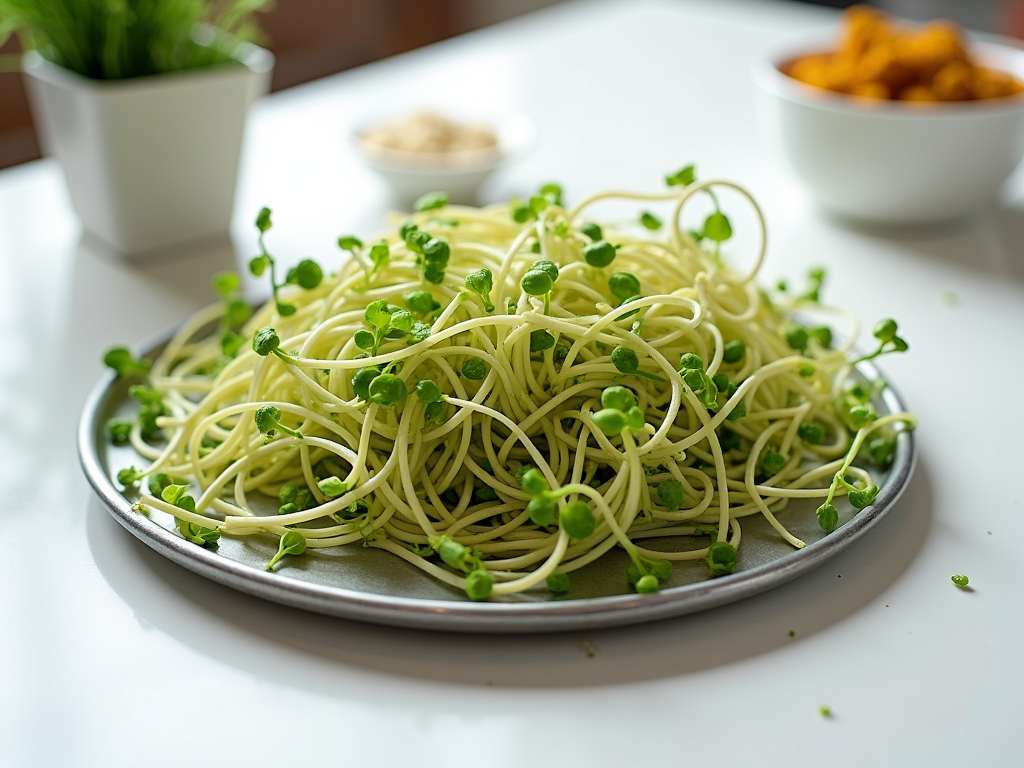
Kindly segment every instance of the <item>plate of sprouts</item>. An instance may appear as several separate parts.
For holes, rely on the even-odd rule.
[[[215,276],[211,305],[150,345],[111,348],[104,359],[110,369],[85,404],[79,432],[80,457],[89,482],[117,520],[151,548],[186,568],[251,595],[324,614],[396,626],[467,632],[565,631],[624,625],[681,615],[755,595],[811,570],[862,537],[894,506],[914,470],[913,417],[873,363],[877,357],[908,349],[894,319],[877,321],[870,351],[853,347],[859,331],[853,313],[823,303],[824,271],[811,270],[805,289],[767,288],[757,280],[765,258],[765,224],[753,198],[732,182],[698,180],[691,165],[667,176],[665,189],[651,193],[604,192],[569,205],[559,185],[545,184],[534,195],[482,208],[452,205],[443,193],[427,195],[373,241],[342,235],[337,272],[306,258],[285,269],[274,254],[272,213],[259,211],[249,272],[270,281],[270,299],[255,307],[243,298],[235,273]],[[734,225],[719,203],[723,191],[750,204],[755,247],[743,270],[729,264]],[[610,200],[635,212],[612,221],[595,213]]]

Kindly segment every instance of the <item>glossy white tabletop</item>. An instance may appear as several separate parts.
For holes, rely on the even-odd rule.
[[[0,717],[0,766],[387,766],[660,765],[913,766],[1011,765],[1024,676],[1021,543],[1024,533],[1024,491],[1020,482],[1024,417],[1017,390],[1024,377],[1024,175],[1015,175],[1000,208],[958,228],[889,237],[844,228],[817,215],[764,145],[756,127],[749,58],[765,41],[835,20],[831,13],[803,6],[733,0],[573,4],[268,98],[252,114],[234,232],[238,250],[136,266],[102,255],[81,241],[57,165],[48,160],[0,172],[0,657],[4,662]],[[254,213],[264,204],[275,209],[274,249],[284,259],[336,260],[335,237],[348,231],[373,235],[389,210],[386,192],[350,153],[346,132],[368,113],[410,104],[461,103],[523,111],[536,121],[542,139],[528,158],[494,178],[485,195],[495,201],[559,179],[572,199],[606,188],[657,190],[664,173],[694,160],[701,176],[733,179],[751,189],[765,209],[771,236],[765,279],[799,278],[813,264],[828,267],[827,297],[866,319],[895,315],[912,349],[881,364],[919,418],[917,472],[897,507],[869,534],[827,565],[769,593],[689,617],[614,631],[522,637],[461,636],[383,628],[303,613],[233,592],[180,569],[136,541],[96,501],[78,467],[74,431],[85,396],[101,374],[100,355],[114,343],[137,343],[212,300],[208,276],[252,255]],[[949,580],[952,573],[968,573],[974,591],[960,591]]]

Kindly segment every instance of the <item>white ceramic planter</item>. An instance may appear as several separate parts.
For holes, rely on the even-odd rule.
[[[185,243],[227,236],[230,226],[245,119],[250,103],[268,91],[275,58],[267,50],[247,45],[239,62],[170,74],[113,81],[90,80],[53,64],[34,53],[26,55],[23,66],[44,152],[56,157],[64,171],[72,203],[86,230],[126,256],[136,256],[167,251]]]

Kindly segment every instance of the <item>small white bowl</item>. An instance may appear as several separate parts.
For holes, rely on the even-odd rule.
[[[993,202],[1003,184],[1024,155],[1024,96],[987,101],[920,105],[853,98],[807,85],[784,74],[779,67],[800,56],[828,50],[833,46],[824,34],[771,48],[756,58],[752,75],[761,92],[762,117],[789,165],[820,207],[839,217],[872,224],[926,224],[957,219],[978,213]],[[1007,45],[973,42],[970,48],[980,64],[1024,78],[1024,51]]]
[[[408,117],[407,113],[374,117],[356,128],[351,137],[355,150],[365,164],[387,182],[397,203],[407,207],[422,195],[433,192],[446,192],[453,203],[476,204],[478,189],[496,170],[519,159],[531,149],[536,140],[536,130],[531,120],[524,115],[517,113],[494,115],[470,115],[443,113],[447,117],[461,123],[484,126],[494,131],[498,141],[496,151],[476,151],[433,156],[427,153],[396,150],[372,149],[361,138],[369,128]]]

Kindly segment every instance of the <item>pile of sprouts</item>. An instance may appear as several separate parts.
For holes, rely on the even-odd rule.
[[[284,272],[266,245],[272,214],[265,208],[256,220],[260,253],[248,268],[270,279],[272,298],[254,312],[240,294],[237,274],[218,275],[214,284],[222,300],[189,320],[153,360],[138,360],[125,348],[110,349],[105,362],[133,382],[128,391],[138,403],[136,418],[109,422],[111,440],[132,445],[143,466],[122,468],[117,477],[140,511],[173,514],[179,534],[199,546],[216,547],[220,537],[278,536],[279,552],[265,567],[274,571],[315,548],[350,546],[382,548],[477,601],[537,589],[572,596],[571,574],[619,547],[631,562],[621,577],[640,593],[656,592],[669,581],[676,561],[703,561],[711,577],[732,573],[741,562],[742,522],[759,515],[796,549],[805,545],[785,527],[783,511],[793,499],[817,499],[817,521],[827,533],[839,526],[838,496],[859,510],[872,504],[879,490],[871,475],[892,461],[896,432],[914,425],[909,414],[878,415],[872,404],[884,383],[854,376],[857,362],[908,347],[891,319],[875,326],[876,349],[859,359],[851,349],[857,326],[847,313],[821,305],[822,270],[811,271],[807,290],[762,289],[755,280],[764,258],[764,225],[759,213],[760,249],[749,272],[737,274],[722,258],[733,231],[714,190],[744,190],[724,182],[697,182],[691,165],[667,177],[668,191],[655,194],[602,193],[567,207],[558,185],[546,184],[532,197],[482,209],[450,205],[444,194],[426,196],[380,240],[340,237],[340,268],[332,275],[307,258]],[[617,224],[597,223],[589,214],[596,203],[610,199],[670,209],[664,220],[647,210]],[[830,328],[800,321],[805,311],[834,312],[851,324],[844,344],[835,343]],[[686,205],[699,196],[711,210],[698,230],[681,227]]]

